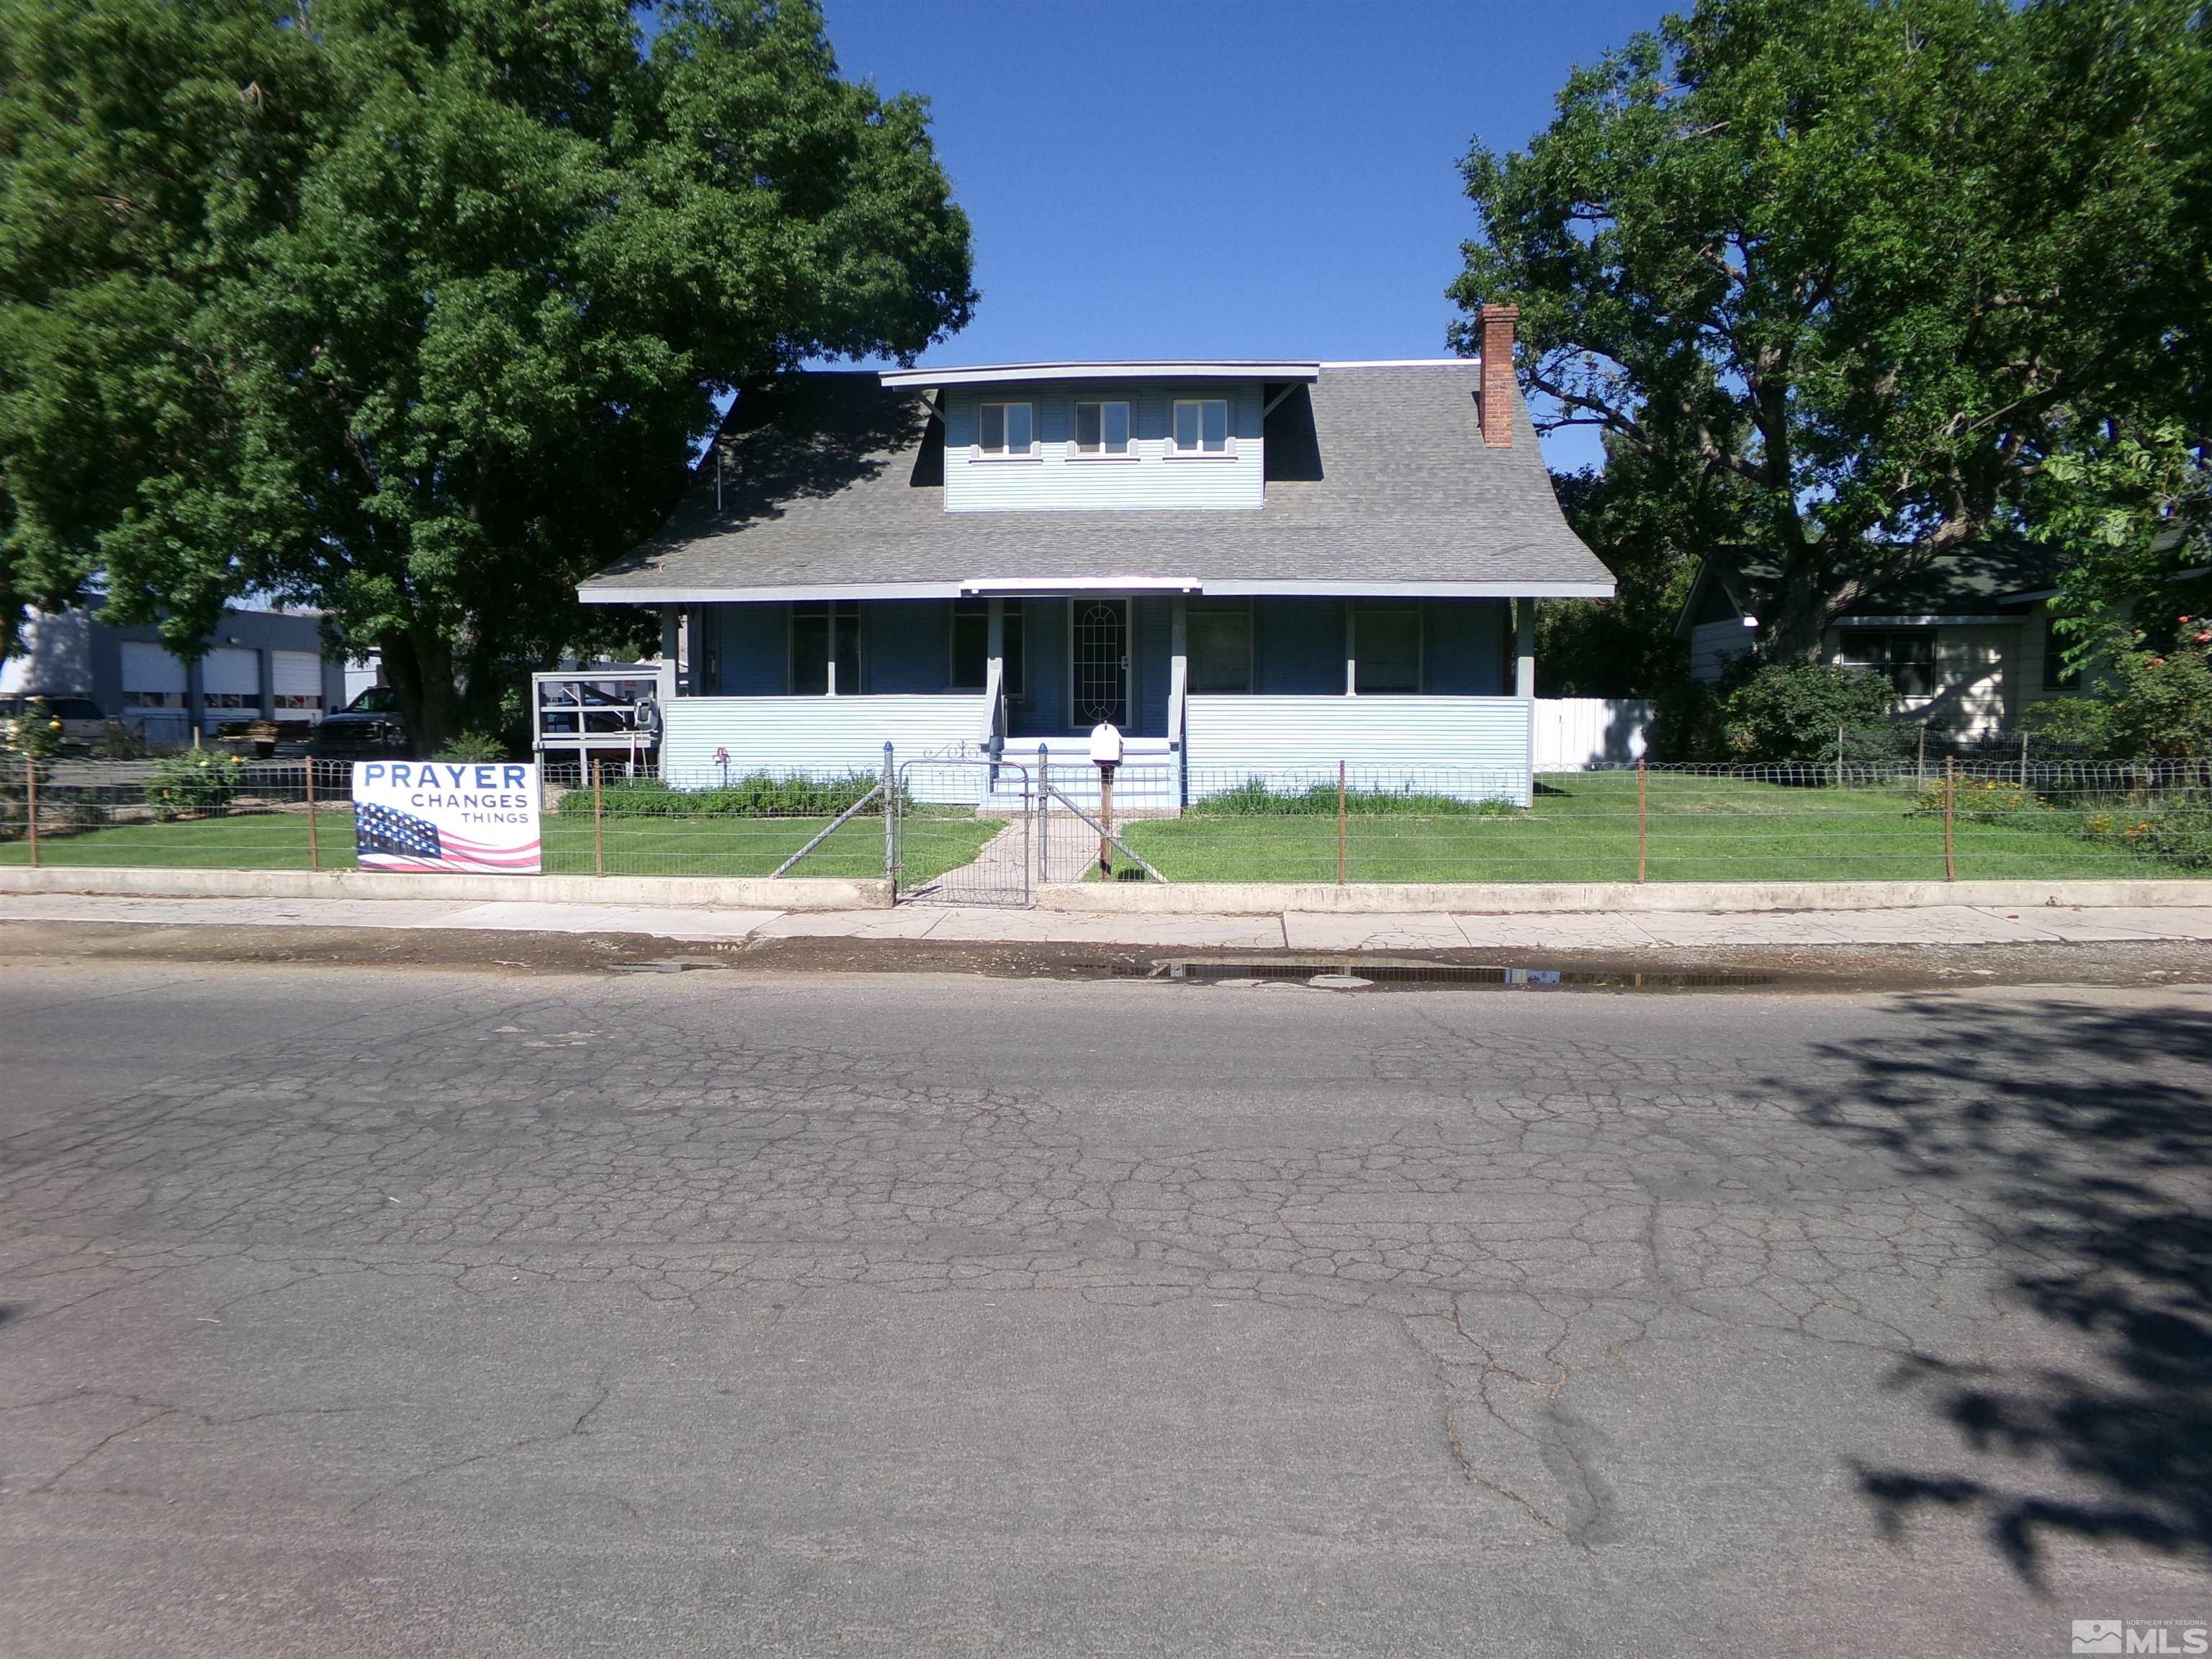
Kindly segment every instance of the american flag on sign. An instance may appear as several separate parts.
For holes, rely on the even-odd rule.
[[[435,860],[442,857],[438,828],[428,820],[380,805],[362,805],[356,810],[356,856],[361,859],[380,854]]]

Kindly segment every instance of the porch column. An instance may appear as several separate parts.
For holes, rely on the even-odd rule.
[[[1348,602],[1343,605],[1343,651],[1345,660],[1345,676],[1344,694],[1348,696],[1356,696],[1357,663],[1356,607]]]
[[[987,664],[986,684],[995,674],[1003,687],[1005,600],[994,597],[988,601],[987,640]]]
[[[1170,599],[1170,704],[1168,711],[1168,730],[1171,743],[1179,744],[1182,736],[1184,704],[1188,693],[1187,597],[1178,594]]]
[[[684,630],[680,609],[665,605],[661,611],[661,658],[678,687],[684,684]]]
[[[1534,599],[1523,597],[1514,601],[1516,646],[1515,696],[1532,700],[1535,696],[1536,603]]]

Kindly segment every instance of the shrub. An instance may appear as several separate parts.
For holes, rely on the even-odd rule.
[[[1894,695],[1887,681],[1862,670],[1832,665],[1768,663],[1759,666],[1723,692],[1722,732],[1729,758],[1746,763],[1834,763],[1840,729],[1846,761],[1893,763],[1910,746],[1911,732],[1887,721]]]
[[[2085,837],[2150,855],[2185,870],[2212,867],[2212,805],[2194,803],[2169,808],[2125,807],[2089,814],[2084,818],[2081,833]]]
[[[1318,782],[1302,789],[1278,793],[1256,775],[1233,788],[1206,796],[1192,803],[1192,812],[1210,817],[1266,816],[1334,816],[1339,809],[1338,788],[1333,782]],[[1417,792],[1409,786],[1402,790],[1347,789],[1343,804],[1348,816],[1386,816],[1502,815],[1518,811],[1511,803],[1500,799],[1468,800],[1452,796]]]
[[[463,732],[452,737],[431,757],[434,760],[455,763],[485,763],[506,760],[509,751],[502,738],[480,732]]]
[[[700,790],[676,789],[658,778],[626,778],[605,781],[599,794],[601,810],[608,816],[668,817],[834,817],[853,806],[879,781],[873,775],[860,772],[835,779],[777,778],[763,773],[747,776],[732,784]],[[589,816],[593,810],[593,793],[588,783],[564,793],[557,810],[563,816]]]
[[[108,720],[100,737],[93,745],[92,751],[96,757],[121,760],[143,758],[149,752],[149,744],[141,733],[134,732],[118,720]]]
[[[1960,777],[1949,781],[1938,778],[1921,787],[1915,811],[1921,815],[1942,816],[1947,794],[1952,795],[1954,821],[1984,822],[2000,820],[2025,812],[2044,810],[2039,798],[2015,781],[1996,777],[1978,778]]]
[[[2056,748],[2077,750],[2093,758],[2112,756],[2118,741],[2112,704],[2090,697],[2064,697],[2038,702],[2023,711],[2021,720],[2033,741],[2046,750]]]
[[[0,724],[0,742],[33,763],[49,758],[58,753],[62,746],[62,724],[42,697],[27,699],[21,714]]]
[[[156,818],[166,821],[192,813],[216,812],[227,809],[235,799],[242,784],[244,766],[234,756],[210,750],[198,750],[163,757],[156,762],[154,775],[147,787],[147,800]]]

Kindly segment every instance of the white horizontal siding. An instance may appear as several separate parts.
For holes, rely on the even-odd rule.
[[[1534,713],[1534,765],[1538,771],[1571,770],[1595,764],[1633,761],[1645,756],[1647,729],[1655,714],[1655,705],[1649,701],[1570,698],[1537,700]]]
[[[1186,743],[1194,799],[1257,775],[1288,783],[1334,778],[1340,760],[1355,787],[1401,788],[1530,804],[1532,787],[1531,701],[1515,697],[1385,696],[1194,696],[1187,701]]]
[[[1261,405],[1258,387],[1165,389],[1074,388],[960,393],[950,401],[946,412],[945,507],[948,512],[1124,510],[1260,507],[1264,500]],[[1225,458],[1170,458],[1167,441],[1171,403],[1181,397],[1225,397],[1230,404],[1234,453]],[[1040,453],[1034,460],[986,459],[971,455],[981,402],[1030,401],[1036,410]],[[1073,404],[1098,399],[1131,403],[1133,459],[1076,457],[1073,452]]]
[[[1718,679],[1728,662],[1752,649],[1754,633],[1738,618],[1732,617],[1694,626],[1690,634],[1690,677],[1693,681],[1708,682]]]
[[[952,696],[862,696],[836,697],[678,697],[665,705],[661,775],[679,787],[703,787],[757,773],[818,775],[880,771],[884,743],[891,743],[898,761],[976,752],[983,708],[980,694]],[[726,766],[714,759],[717,749],[727,750]]]

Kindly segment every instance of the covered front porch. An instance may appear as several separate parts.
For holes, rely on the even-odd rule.
[[[1048,592],[967,592],[953,598],[799,597],[688,605],[664,613],[665,655],[676,665],[661,751],[662,775],[680,787],[704,787],[754,772],[875,770],[888,742],[899,760],[990,758],[1033,773],[1048,750],[1062,786],[1092,787],[1084,759],[1091,727],[1109,721],[1124,732],[1131,793],[1142,776],[1177,805],[1218,778],[1381,768],[1452,769],[1481,793],[1527,799],[1534,612],[1529,599],[1412,593],[1209,593],[1185,585],[1101,584]]]

